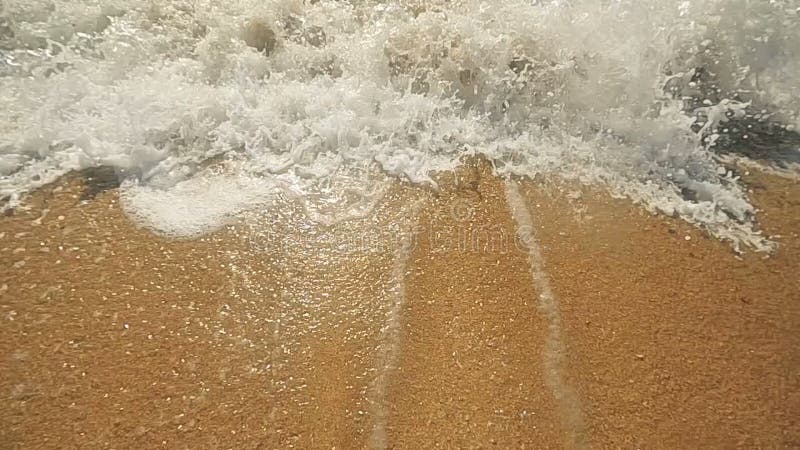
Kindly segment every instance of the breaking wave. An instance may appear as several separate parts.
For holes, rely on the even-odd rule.
[[[501,175],[550,176],[603,185],[654,210],[681,217],[734,244],[767,250],[772,245],[755,230],[755,212],[735,171],[722,163],[724,155],[736,154],[791,171],[800,160],[800,81],[800,8],[793,0],[705,0],[670,2],[653,0],[495,1],[248,0],[136,1],[4,0],[0,17],[0,196],[9,207],[19,205],[26,193],[72,170],[112,166],[123,182],[123,198],[130,213],[161,231],[181,235],[202,233],[282,190],[300,195],[341,185],[367,199],[377,191],[374,169],[418,183],[435,184],[432,173],[454,169],[465,155],[485,155]]]

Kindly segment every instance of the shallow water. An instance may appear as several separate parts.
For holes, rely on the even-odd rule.
[[[800,10],[794,1],[729,0],[661,1],[394,1],[149,1],[4,1],[0,17],[0,195],[10,207],[24,203],[24,194],[74,169],[112,166],[121,180],[126,208],[133,217],[160,232],[181,236],[196,235],[218,227],[242,211],[267,204],[276,191],[301,199],[323,219],[357,217],[374,204],[386,182],[381,173],[435,186],[433,173],[456,167],[465,155],[485,155],[500,175],[545,175],[603,184],[655,211],[678,215],[739,246],[768,250],[772,244],[755,230],[755,212],[736,174],[719,163],[716,152],[759,149],[744,154],[792,168],[799,152],[794,130],[800,123]]]

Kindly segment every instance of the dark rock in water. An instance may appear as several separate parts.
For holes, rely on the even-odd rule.
[[[314,47],[320,47],[324,45],[327,41],[327,37],[324,31],[321,27],[315,26],[310,26],[304,30],[303,35],[304,40]]]
[[[304,23],[302,19],[293,15],[284,20],[284,32],[288,39],[294,42],[305,45],[306,44],[316,47],[323,47],[327,42],[327,35],[321,27],[312,25],[307,27]]]
[[[414,63],[412,59],[408,54],[395,52],[392,48],[388,47],[383,50],[388,60],[389,69],[392,76],[398,76],[402,74],[407,73],[412,69]]]
[[[722,154],[739,154],[753,159],[769,161],[783,167],[793,163],[800,163],[800,134],[794,131],[789,130],[782,124],[766,119],[756,119],[749,113],[744,119],[732,118],[720,125],[722,129],[716,131],[719,135],[712,148],[716,152]]]
[[[0,17],[0,50],[10,50],[14,48],[13,41],[15,37],[15,33],[11,26],[11,24],[5,17]]]
[[[468,86],[473,85],[477,81],[478,75],[477,70],[464,69],[459,71],[459,80],[464,86]]]
[[[247,45],[254,48],[260,52],[264,52],[268,55],[274,50],[277,45],[277,35],[271,28],[262,22],[257,20],[252,20],[246,24],[243,30],[242,38]]]
[[[692,202],[697,203],[698,199],[698,197],[697,192],[687,187],[681,187],[681,196],[686,200]]]
[[[309,70],[310,75],[313,77],[322,76],[322,75],[329,76],[332,78],[340,78],[343,72],[340,65],[334,60],[336,59],[331,58],[318,65],[312,66]]]
[[[751,106],[746,108],[744,116],[735,115],[733,109],[727,113],[727,120],[718,124],[717,129],[705,131],[707,135],[703,136],[704,142],[711,144],[710,149],[720,154],[739,154],[753,159],[767,161],[782,167],[792,163],[800,163],[800,134],[772,119],[772,115],[763,112],[762,108]],[[663,88],[674,97],[683,99],[684,113],[695,117],[696,121],[692,128],[698,134],[708,121],[702,107],[719,104],[724,98],[740,102],[746,102],[748,98],[742,98],[742,94],[737,92],[727,92],[720,88],[716,75],[703,67],[699,67],[680,78],[673,78]],[[711,143],[708,139],[713,132],[717,138]]]
[[[81,170],[80,174],[84,181],[85,189],[81,196],[81,200],[88,200],[93,199],[98,195],[108,190],[116,188],[120,186],[120,178],[114,168],[109,166],[101,166]]]
[[[75,32],[92,33],[101,33],[107,29],[111,24],[111,19],[106,15],[101,15],[97,17],[88,17],[80,21],[74,25]]]
[[[722,99],[731,95],[729,98],[736,100],[735,93],[723,93],[716,81],[715,75],[703,68],[696,68],[683,76],[670,79],[663,89],[670,94],[673,98],[679,98],[683,100],[683,107],[685,112],[692,112],[698,108],[711,104],[718,104]]]
[[[533,67],[533,63],[528,58],[522,57],[514,57],[508,64],[508,68],[513,71],[517,76],[522,75]]]
[[[15,34],[8,19],[4,17],[0,17],[0,38],[14,38]]]

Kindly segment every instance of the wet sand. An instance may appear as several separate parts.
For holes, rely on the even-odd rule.
[[[559,422],[559,405],[548,386],[542,356],[547,336],[547,320],[537,313],[537,292],[531,278],[526,252],[515,246],[515,226],[506,202],[503,185],[484,168],[463,173],[451,187],[429,203],[421,217],[417,245],[411,255],[406,285],[406,307],[403,312],[403,328],[400,362],[389,393],[389,442],[399,448],[439,447],[466,448],[493,446],[500,448],[538,448],[561,445],[568,434]]]
[[[750,253],[741,260],[726,246],[684,223],[647,214],[623,201],[587,191],[577,203],[578,213],[559,206],[569,201],[564,194],[528,186],[526,193],[531,204],[537,204],[540,239],[554,289],[561,300],[561,311],[569,344],[569,372],[584,403],[589,435],[594,447],[649,448],[793,448],[800,445],[800,281],[800,239],[800,187],[796,182],[753,177],[754,201],[763,211],[760,217],[766,234],[782,234],[777,254],[767,259]]]
[[[515,180],[532,226],[528,242],[517,237],[521,209],[508,206],[508,185],[479,163],[443,177],[439,193],[396,183],[370,217],[325,227],[311,226],[303,210],[287,198],[201,239],[171,241],[134,226],[121,210],[117,190],[109,189],[81,201],[82,178],[73,176],[30,196],[30,209],[0,219],[0,399],[0,440],[3,448],[145,447],[188,448],[421,448],[436,447],[561,448],[791,448],[800,445],[800,238],[800,184],[759,174],[748,178],[765,233],[780,236],[776,255],[735,255],[727,245],[678,220],[653,215],[595,189]],[[541,258],[538,271],[531,258],[535,252]]]

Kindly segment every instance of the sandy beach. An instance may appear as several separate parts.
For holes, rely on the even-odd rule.
[[[793,0],[585,0],[146,0],[1,0],[0,16],[0,449],[429,449],[800,449],[800,10]]]
[[[649,213],[600,189],[551,182],[499,179],[485,163],[473,163],[441,178],[439,191],[395,182],[369,216],[327,225],[313,224],[301,207],[284,197],[216,232],[196,239],[169,240],[137,226],[124,214],[116,187],[87,193],[85,176],[71,175],[30,195],[28,206],[0,218],[0,354],[2,358],[0,436],[3,448],[122,448],[159,446],[174,448],[790,448],[800,445],[800,277],[800,186],[794,181],[756,173],[746,177],[762,228],[780,244],[774,255],[750,252],[740,255],[686,222]]]

